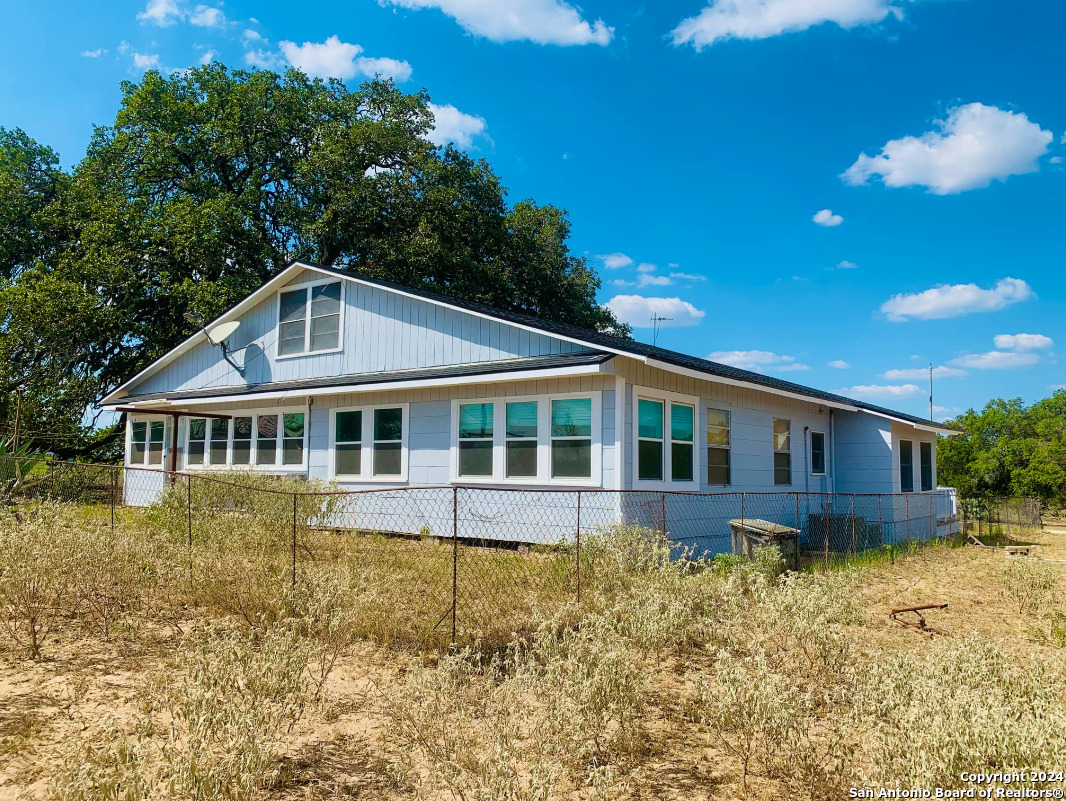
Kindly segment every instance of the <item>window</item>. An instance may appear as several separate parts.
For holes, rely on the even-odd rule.
[[[305,449],[305,414],[301,412],[282,412],[284,413],[236,414],[231,418],[220,417],[208,418],[188,418],[186,433],[185,458],[187,466],[233,467],[303,468]]]
[[[933,472],[933,448],[931,442],[920,442],[920,460],[921,492],[930,492],[934,489]]]
[[[283,456],[283,465],[303,465],[305,419],[303,413],[287,413],[282,416],[284,421]]]
[[[551,478],[592,478],[592,400],[589,398],[551,399],[550,423],[551,453]]]
[[[663,458],[664,432],[664,401],[656,401],[640,398],[638,402],[638,480],[664,480]]]
[[[707,461],[708,467],[707,484],[725,486],[731,484],[730,469],[730,418],[728,412],[712,409],[707,409]]]
[[[791,475],[791,420],[773,419],[773,445],[774,485],[788,485],[792,484]]]
[[[259,415],[257,418],[256,465],[275,465],[277,461],[277,455],[278,451],[277,442],[279,430],[277,414]]]
[[[826,474],[825,433],[812,431],[810,436],[811,458],[811,473],[814,475],[822,475]]]
[[[459,475],[484,477],[493,475],[493,425],[494,403],[470,403],[459,405],[458,435],[459,439]]]
[[[906,440],[899,440],[900,491],[903,493],[910,493],[914,491],[913,458],[913,442]]]
[[[130,427],[130,449],[129,464],[141,466],[163,466],[166,436],[170,421],[158,420],[147,421],[139,420],[131,420]]]
[[[694,476],[693,460],[694,450],[694,407],[671,402],[671,481],[692,481]]]
[[[212,418],[208,420],[210,432],[209,459],[211,465],[226,465],[227,459],[229,424],[229,420],[222,418]]]
[[[536,477],[538,472],[538,403],[535,401],[507,402],[506,407],[505,433],[506,439],[505,454],[506,468],[505,473],[508,478],[525,477]]]
[[[373,435],[373,476],[400,476],[402,472],[402,452],[403,412],[402,408],[383,408],[374,410]]]
[[[308,285],[279,293],[278,313],[279,317],[278,344],[278,356],[288,356],[339,349],[342,307],[341,302],[342,284],[339,280]]]
[[[695,444],[695,405],[669,399],[638,397],[637,402],[637,445],[637,478],[642,481],[693,481],[695,474],[694,464]]]
[[[334,469],[335,474],[341,476],[360,476],[362,472],[362,437],[363,413],[360,409],[352,411],[338,411],[335,416],[334,425],[335,458]]]
[[[251,464],[253,418],[249,416],[234,417],[233,422],[232,447],[232,465],[247,465]]]

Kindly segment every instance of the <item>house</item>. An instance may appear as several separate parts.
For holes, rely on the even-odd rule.
[[[209,326],[239,321],[223,349],[200,331],[106,396],[104,408],[128,411],[125,463],[128,468],[193,471],[246,470],[321,478],[351,489],[449,486],[581,490],[587,506],[606,517],[653,518],[652,506],[667,514],[665,492],[716,493],[713,501],[669,495],[674,520],[712,533],[715,549],[728,540],[728,520],[745,514],[741,492],[749,493],[747,516],[793,520],[806,532],[808,515],[840,512],[841,497],[864,506],[863,517],[883,521],[906,520],[903,536],[935,526],[938,515],[917,499],[936,490],[936,437],[951,430],[927,420],[786,381],[644,344],[296,261]],[[393,514],[387,530],[441,528],[440,520],[397,521]],[[506,515],[497,509],[484,515],[487,537]],[[510,494],[511,504],[544,502]],[[156,492],[165,485],[159,471]]]

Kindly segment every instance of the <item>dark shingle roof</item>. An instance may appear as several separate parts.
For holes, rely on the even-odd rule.
[[[652,358],[669,364],[728,379],[801,395],[817,400],[847,405],[915,424],[932,427],[947,432],[956,429],[916,416],[765,375],[635,341],[605,334],[576,326],[548,321],[531,315],[500,309],[481,303],[453,298],[437,292],[414,288],[380,279],[367,277],[357,273],[307,262],[300,263],[385,288],[421,297],[494,318],[577,340],[593,347],[600,346],[645,358]]]
[[[333,376],[325,378],[306,379],[263,383],[237,387],[231,386],[182,391],[174,391],[127,396],[122,399],[123,403],[157,400],[187,400],[234,396],[246,396],[279,391],[297,391],[327,387],[357,387],[362,385],[466,376],[492,375],[498,373],[598,364],[614,357],[603,353],[575,353],[569,354],[503,360],[467,364]]]

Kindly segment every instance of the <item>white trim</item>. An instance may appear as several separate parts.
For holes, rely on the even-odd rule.
[[[269,474],[307,473],[309,466],[310,442],[310,409],[307,405],[281,407],[242,409],[226,412],[232,418],[227,421],[226,458],[225,464],[210,464],[210,427],[212,418],[198,418],[194,412],[181,418],[183,422],[179,429],[178,447],[183,457],[182,469],[186,471],[216,471],[237,470]],[[284,414],[304,414],[304,426],[302,460],[301,464],[283,464],[284,454]],[[274,464],[257,464],[258,438],[257,417],[275,415],[279,417],[279,424],[276,449],[276,458]],[[233,417],[252,417],[253,423],[249,464],[233,464]],[[206,419],[204,462],[198,464],[189,464],[189,424],[191,419]]]
[[[614,447],[615,455],[615,489],[620,490],[624,489],[624,436],[626,392],[626,381],[624,377],[617,375],[615,385],[615,443]]]
[[[733,443],[733,408],[724,408],[711,402],[703,405],[701,409],[701,418],[704,434],[700,441],[703,449],[701,463],[703,467],[700,478],[701,485],[708,487],[724,488],[733,486],[733,461],[732,457]],[[711,448],[727,451],[727,468],[729,481],[724,484],[709,482],[709,475],[710,461],[707,452]],[[725,415],[727,423],[726,428],[729,443],[725,446],[712,444],[707,441],[710,426],[707,421],[707,415],[708,411],[714,411]]]
[[[334,407],[329,409],[328,464],[329,478],[342,484],[367,483],[401,484],[409,482],[410,440],[410,403],[395,403]],[[381,409],[397,409],[401,409],[401,471],[399,475],[376,476],[373,472],[373,458],[375,442],[373,436],[374,411]],[[336,470],[336,415],[340,413],[358,411],[362,413],[361,434],[360,475],[338,474]]]
[[[793,454],[794,439],[792,436],[794,419],[790,417],[781,417],[775,416],[771,411],[771,425],[770,429],[771,437],[771,476],[772,486],[777,487],[791,487],[795,485],[794,461]],[[774,456],[779,453],[787,453],[789,456],[789,482],[786,484],[778,484],[776,480],[776,465]],[[779,420],[787,422],[789,426],[788,434],[789,440],[789,446],[787,450],[776,448],[776,432],[774,429],[774,422]]]
[[[380,382],[368,384],[328,386],[296,390],[282,390],[258,393],[243,393],[200,398],[147,400],[124,403],[117,401],[102,408],[108,409],[118,406],[147,407],[148,403],[156,406],[177,407],[209,405],[224,403],[236,403],[342,394],[360,394],[382,391],[417,389],[446,386],[511,382],[599,374],[605,372],[605,362],[594,364],[556,368],[534,369],[485,374]]]
[[[703,483],[699,474],[700,460],[697,449],[703,427],[699,419],[700,401],[698,397],[642,386],[634,385],[632,408],[633,488],[637,490],[648,490],[699,491]],[[640,435],[639,428],[639,402],[642,399],[663,403],[662,479],[640,479],[639,450]],[[693,408],[693,440],[689,443],[692,448],[692,480],[673,480],[672,473],[671,405],[676,404]]]
[[[335,276],[331,279],[323,279],[282,286],[275,294],[274,317],[277,334],[274,341],[274,359],[277,361],[342,352],[344,348],[345,296],[346,298],[345,283],[340,276]],[[317,286],[323,286],[337,282],[340,286],[338,330],[338,346],[331,348],[311,351],[311,323],[312,289]],[[280,353],[280,328],[281,324],[280,313],[280,298],[282,294],[301,290],[305,293],[305,310],[304,351],[284,355]]]
[[[124,456],[124,466],[150,470],[164,471],[168,469],[168,459],[171,449],[171,437],[173,421],[169,415],[152,414],[147,412],[142,414],[131,414],[127,416]],[[132,463],[133,426],[135,422],[146,422],[146,435],[144,461],[138,464]],[[161,421],[165,424],[162,443],[161,462],[157,465],[150,465],[151,423]]]
[[[549,393],[530,395],[458,398],[452,399],[451,416],[449,474],[451,483],[465,485],[551,486],[599,488],[603,486],[602,457],[602,390],[594,390],[586,392]],[[588,398],[591,402],[591,454],[590,475],[589,479],[571,478],[553,478],[551,474],[551,401]],[[493,472],[491,476],[459,476],[458,418],[460,406],[474,403],[493,403]],[[507,478],[505,474],[506,454],[506,405],[511,402],[537,402],[537,476]]]

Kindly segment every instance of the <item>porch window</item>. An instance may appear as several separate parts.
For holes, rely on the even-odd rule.
[[[130,423],[130,451],[129,464],[136,466],[162,466],[164,452],[167,424],[164,420],[146,421],[135,421]]]
[[[506,441],[506,474],[507,478],[522,477],[536,477],[537,473],[538,401],[507,402],[505,427]]]
[[[921,492],[931,492],[933,489],[933,462],[932,443],[928,442],[920,442],[920,460]]]
[[[816,432],[812,431],[810,436],[811,458],[811,473],[814,475],[825,475],[826,469],[825,434],[822,432]]]
[[[211,418],[209,422],[210,436],[209,456],[211,465],[227,465],[227,459],[229,424],[229,420],[222,418]]]
[[[731,483],[730,468],[730,419],[729,412],[712,409],[707,409],[707,429],[706,433],[708,474],[707,481],[708,485],[726,486]]]
[[[305,422],[303,413],[287,413],[283,415],[284,424],[283,451],[283,465],[301,465],[303,461],[304,441],[304,432]]]
[[[458,422],[459,452],[459,476],[484,477],[493,475],[493,429],[494,403],[471,403],[460,405]]]
[[[900,491],[903,493],[910,493],[914,491],[913,450],[913,443],[908,440],[899,440],[899,447]]]
[[[551,451],[551,478],[592,478],[592,402],[590,398],[551,399],[550,423]]]
[[[403,412],[402,408],[380,408],[374,410],[373,449],[373,472],[375,476],[402,476],[402,468]]]
[[[256,464],[261,466],[265,465],[272,466],[277,463],[277,442],[279,430],[278,421],[278,415],[274,414],[257,415],[256,436]]]
[[[278,356],[287,356],[335,350],[340,346],[342,284],[339,280],[312,284],[279,293],[278,318]]]
[[[203,465],[205,456],[206,428],[207,419],[203,418],[190,418],[188,424],[187,465]]]
[[[248,416],[235,417],[233,421],[232,448],[232,464],[237,465],[249,465],[251,461],[252,443],[253,417]]]
[[[306,429],[304,412],[261,413],[237,413],[232,418],[220,417],[214,418],[188,417],[185,466],[227,467],[225,466],[272,468],[280,467],[301,467],[304,462]]]
[[[773,419],[773,449],[774,485],[791,485],[791,421],[783,419]]]
[[[363,412],[359,410],[337,412],[335,418],[335,433],[334,473],[340,476],[360,476],[362,471],[362,440]]]

